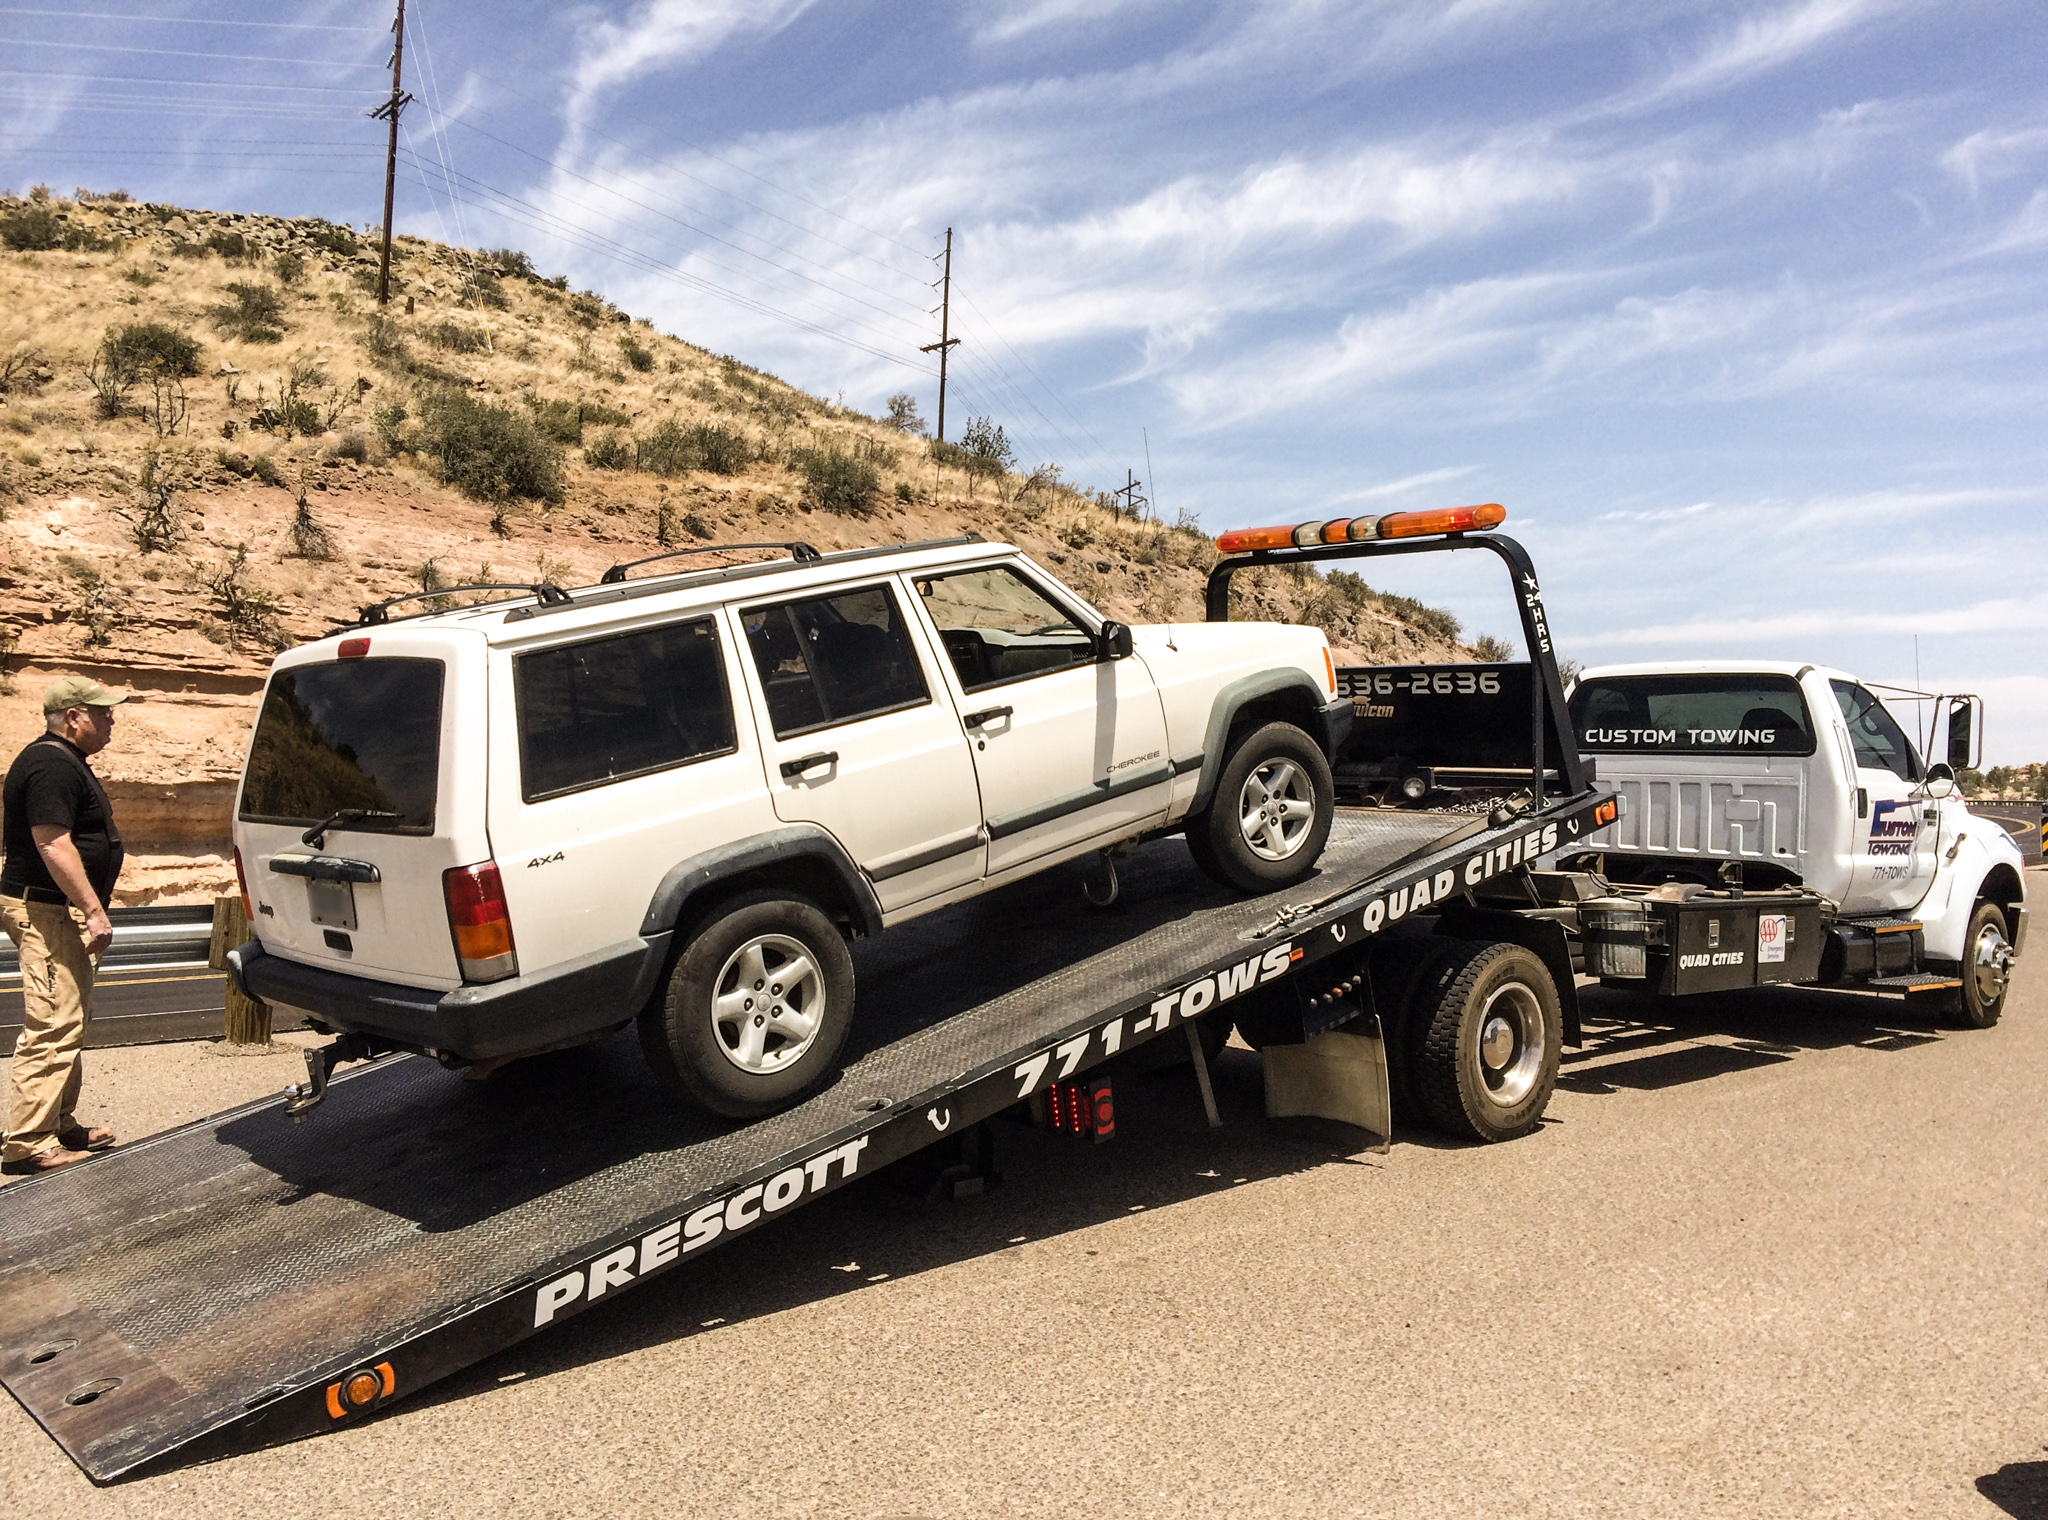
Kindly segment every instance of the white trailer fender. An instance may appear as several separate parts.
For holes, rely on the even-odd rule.
[[[2005,831],[1983,819],[1969,818],[1953,843],[1941,849],[1936,884],[1919,906],[1917,916],[1924,926],[1924,953],[1929,959],[1960,960],[1969,920],[1990,873],[2003,867],[2014,880],[2013,896],[2020,897],[2024,892],[2023,859]]]

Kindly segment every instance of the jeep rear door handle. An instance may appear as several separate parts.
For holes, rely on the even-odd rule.
[[[835,765],[839,759],[838,751],[814,753],[780,763],[780,772],[785,778],[794,779],[809,769],[822,765]]]
[[[1003,705],[975,712],[964,716],[963,723],[968,728],[979,728],[997,719],[1011,717],[1014,712],[1013,706]]]

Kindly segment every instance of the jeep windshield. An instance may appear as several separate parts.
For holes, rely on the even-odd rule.
[[[346,810],[357,815],[344,826],[358,832],[432,833],[435,812],[444,671],[442,661],[416,658],[379,658],[300,666],[276,673],[268,689],[249,755],[239,814],[242,821],[309,825]]]

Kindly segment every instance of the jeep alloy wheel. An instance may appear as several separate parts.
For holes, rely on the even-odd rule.
[[[1219,881],[1247,892],[1267,892],[1291,886],[1312,875],[1334,821],[1335,795],[1329,765],[1320,747],[1302,729],[1288,722],[1270,722],[1244,736],[1226,756],[1208,806],[1184,825],[1190,849],[1200,869]]]
[[[675,963],[666,994],[641,1016],[642,1045],[656,1074],[703,1108],[730,1118],[756,1117],[790,1105],[830,1078],[852,1022],[855,973],[839,927],[814,903],[770,888],[740,895],[697,923]]]

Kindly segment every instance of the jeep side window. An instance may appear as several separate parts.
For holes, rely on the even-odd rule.
[[[1093,635],[1022,575],[1004,565],[920,578],[915,582],[952,661],[963,689],[968,692],[1095,661],[1096,651]]]
[[[733,714],[716,627],[707,617],[520,654],[513,664],[524,799],[532,802],[729,753],[736,748]]]
[[[1831,685],[1847,724],[1858,767],[1889,770],[1904,781],[1919,780],[1919,760],[1908,738],[1874,694],[1854,683],[1833,680]]]
[[[894,594],[884,585],[744,611],[741,621],[764,688],[771,723],[778,738],[929,702],[930,694]]]

